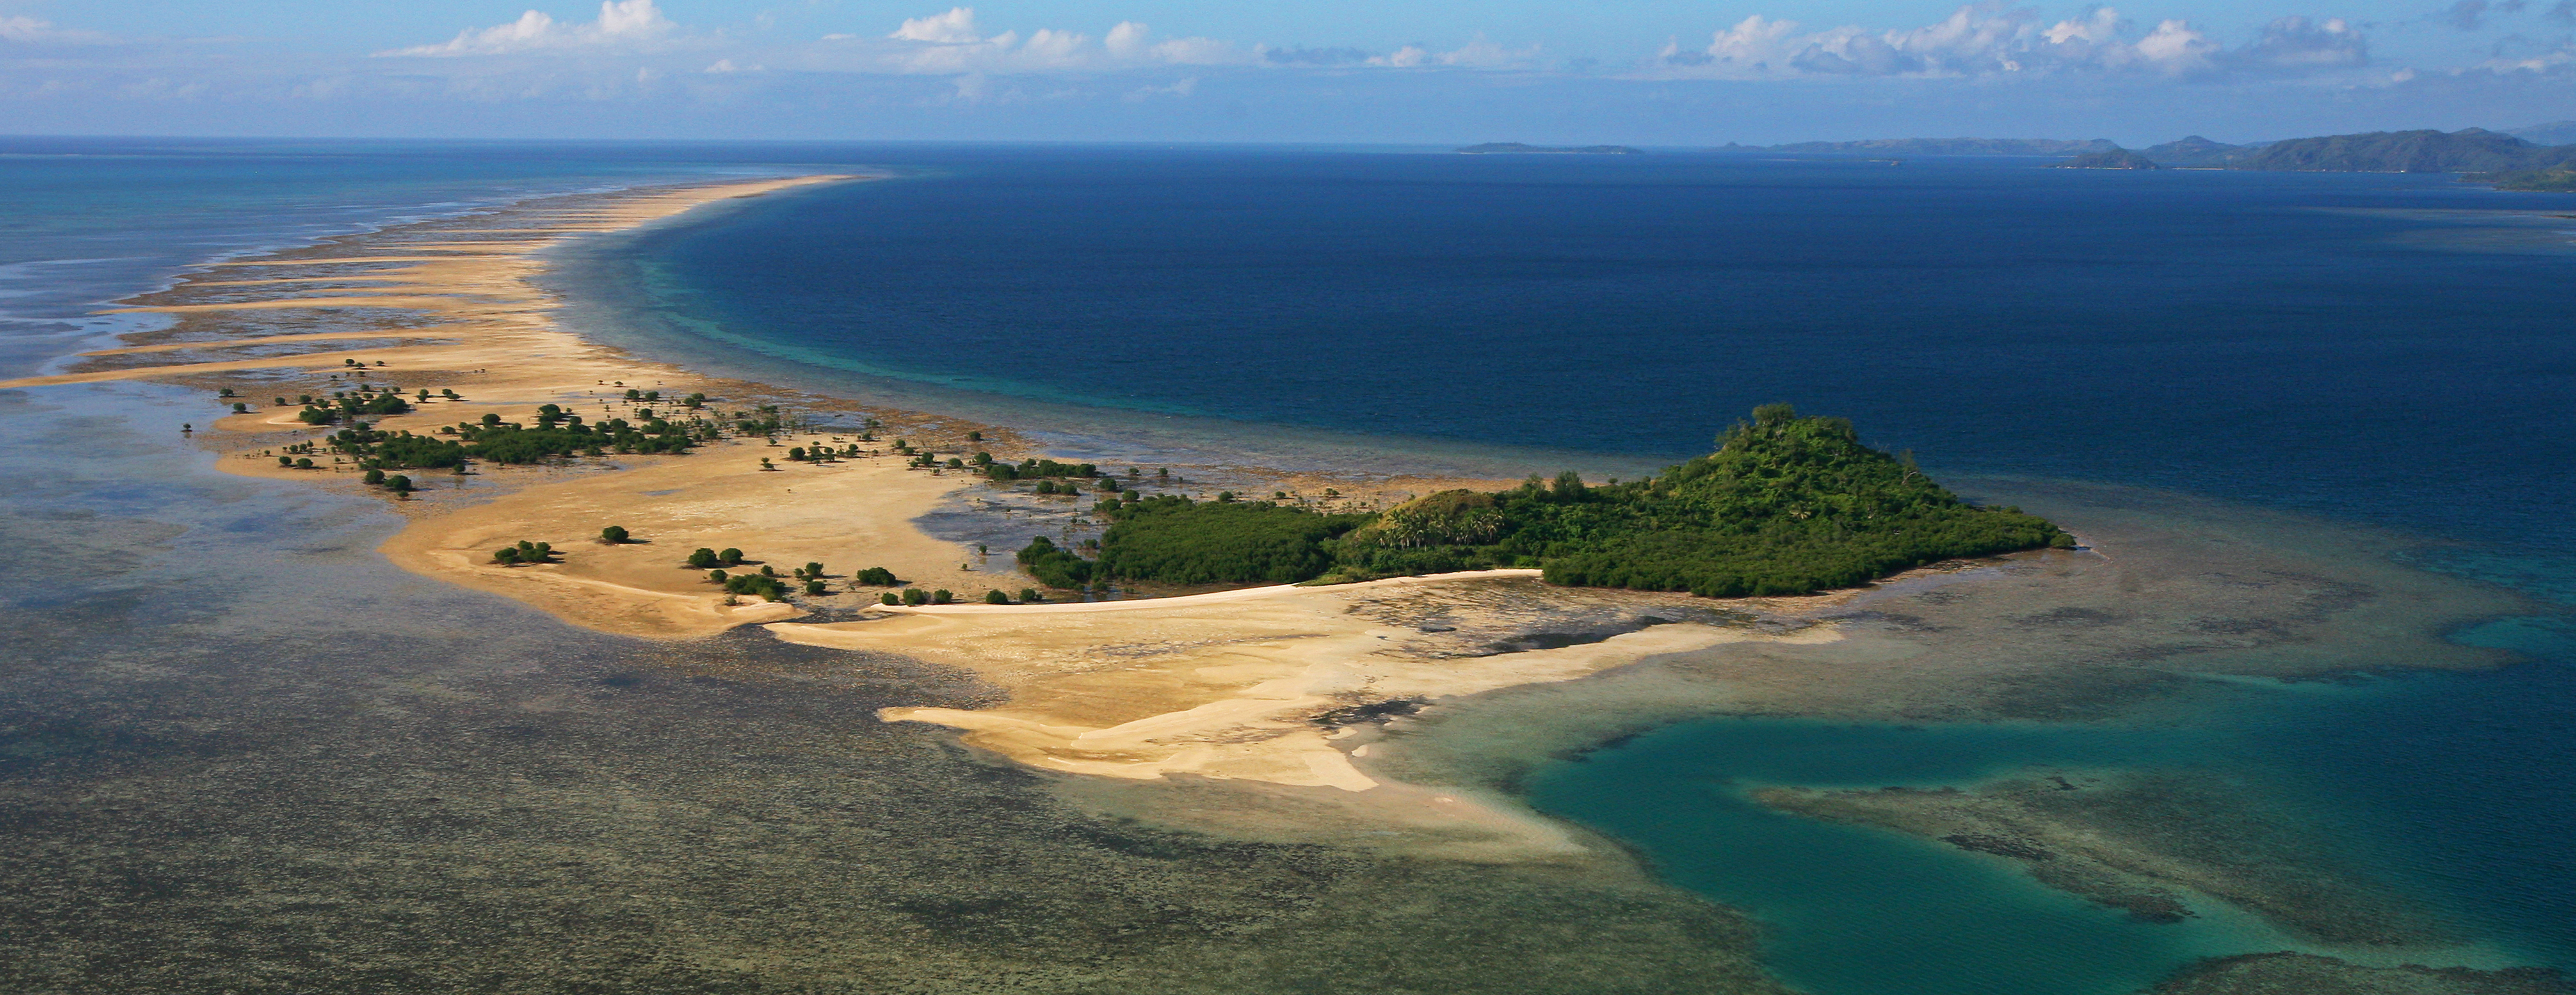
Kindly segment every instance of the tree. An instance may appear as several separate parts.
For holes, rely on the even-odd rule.
[[[888,591],[880,595],[880,603],[886,605],[896,605],[902,602],[896,593]]]
[[[232,411],[237,414],[246,413],[248,409],[246,403],[238,402],[231,405]]]
[[[712,548],[701,547],[693,551],[686,560],[688,567],[696,569],[706,569],[718,566],[722,560]]]
[[[295,462],[294,466],[299,469],[314,469],[314,462],[309,458],[298,458]]]
[[[630,534],[627,529],[620,526],[613,525],[603,528],[600,539],[605,543],[613,545],[626,543],[630,541]]]
[[[808,596],[820,596],[826,594],[826,584],[820,580],[809,580],[805,583],[804,590]]]
[[[1022,588],[1019,593],[1019,601],[1024,604],[1041,602],[1043,600],[1039,592],[1033,588]]]
[[[1011,603],[1010,597],[1000,589],[987,590],[984,600],[985,604],[1000,605],[1006,605]]]
[[[902,604],[909,606],[917,606],[927,603],[929,599],[928,595],[918,589],[907,589],[902,592]]]
[[[383,469],[370,469],[366,471],[362,479],[366,485],[383,485],[386,481],[387,477]]]
[[[880,566],[868,568],[859,572],[853,579],[853,583],[866,586],[892,587],[902,582],[888,569]]]
[[[395,474],[387,478],[386,486],[398,495],[407,495],[414,490],[416,485],[407,475]]]
[[[276,458],[279,465],[284,468],[292,468],[294,464],[292,457],[280,455]]]
[[[737,548],[728,547],[717,554],[725,566],[737,566],[744,562],[744,553]]]
[[[824,572],[823,564],[818,561],[809,561],[801,570],[807,577],[821,577]]]
[[[1578,472],[1571,470],[1564,470],[1554,480],[1553,497],[1561,501],[1581,501],[1588,495],[1588,489]]]
[[[709,571],[709,581],[722,585],[728,582],[729,576],[727,571],[720,569],[714,569]]]
[[[931,597],[932,603],[943,605],[952,603],[953,595],[951,591],[944,589],[933,590]]]
[[[515,565],[520,561],[521,555],[520,550],[515,547],[504,547],[495,552],[494,561],[506,566]]]
[[[967,432],[967,440],[971,442],[979,442],[983,441],[983,435],[979,430]]]

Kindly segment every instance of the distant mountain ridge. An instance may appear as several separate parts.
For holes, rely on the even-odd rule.
[[[1766,151],[1807,154],[2055,156],[2072,157],[2061,165],[2076,168],[2212,168],[2283,171],[2379,172],[2445,172],[2501,175],[2514,174],[2520,184],[2564,184],[2563,173],[2576,169],[2576,121],[2517,128],[2522,135],[2476,128],[2447,132],[2430,129],[2321,136],[2231,145],[2196,135],[2138,150],[2128,150],[2109,140],[2011,139],[1882,139],[1835,142],[1805,142],[1764,147],[1729,144],[1720,151]],[[2540,144],[2528,137],[2569,138],[2569,144]]]
[[[2539,145],[2550,146],[2576,144],[2576,121],[2559,121],[2507,129],[2507,133]]]
[[[2361,172],[2471,172],[2543,169],[2576,159],[2576,147],[2540,146],[2506,133],[2473,128],[2447,133],[2431,129],[2313,137],[2276,142],[2223,160],[2224,168],[2263,170]]]
[[[1515,142],[1485,143],[1463,147],[1456,150],[1459,154],[1594,154],[1627,155],[1643,154],[1640,150],[1632,147],[1616,145],[1600,145],[1572,147],[1538,146]]]
[[[2107,139],[2075,140],[2046,139],[1936,138],[1906,138],[1833,142],[1815,141],[1762,147],[1730,144],[1724,149],[1742,151],[1768,151],[1801,154],[1945,155],[2007,155],[2030,156],[2072,155],[2117,150],[2120,146]]]

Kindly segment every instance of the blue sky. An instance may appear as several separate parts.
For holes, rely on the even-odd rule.
[[[2109,137],[2135,146],[2198,132],[2224,141],[2400,127],[2510,127],[2576,116],[2576,0],[2131,0],[2110,5],[1889,0],[1570,3],[1391,0],[1229,5],[1156,0],[1051,0],[959,6],[879,0],[456,0],[452,2],[0,0],[0,132],[323,136],[1456,142],[1504,139],[1686,145],[1919,135]]]

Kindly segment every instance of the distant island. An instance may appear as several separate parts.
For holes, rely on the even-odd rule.
[[[2239,144],[2222,143],[2197,135],[2132,151],[2106,139],[1903,138],[1752,146],[1730,143],[1717,151],[1763,151],[1798,154],[1847,155],[2064,156],[2063,168],[2147,170],[2165,168],[2343,172],[2448,172],[2513,191],[2576,191],[2576,121],[2534,125],[2509,131],[2469,128],[2448,132],[2431,129],[2320,136]]]
[[[2054,168],[2141,170],[2154,170],[2164,168],[2143,154],[2122,147],[2108,150],[2083,154],[2060,163],[2054,164]]]
[[[1643,154],[1641,150],[1631,147],[1618,145],[1566,146],[1538,146],[1515,142],[1486,143],[1459,148],[1457,152],[1461,154],[1582,154],[1605,155],[1634,155]]]

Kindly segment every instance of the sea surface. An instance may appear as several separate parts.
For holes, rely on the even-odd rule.
[[[660,359],[1014,424],[1075,455],[1243,454],[1280,463],[1636,474],[1689,456],[1757,403],[1852,417],[1866,439],[2003,500],[2018,477],[2146,486],[2415,537],[2406,562],[2576,606],[2576,308],[2576,197],[2494,193],[2431,176],[2049,170],[2033,159],[1918,159],[1899,164],[1666,152],[1634,157],[1464,156],[1386,149],[932,146],[292,143],[0,141],[0,371],[19,376],[130,323],[85,313],[193,262],[539,195],[686,178],[861,170],[888,177],[747,201],[563,252],[554,281],[577,328]],[[1745,801],[1745,787],[1957,783],[2034,764],[2221,763],[2294,794],[2313,820],[2352,831],[2374,868],[2487,940],[2462,963],[2576,963],[2576,635],[2561,612],[2464,629],[2454,639],[2519,651],[2522,664],[2478,675],[2386,672],[2348,686],[2264,688],[2182,724],[1899,727],[1724,718],[1670,727],[1547,769],[1528,788],[1540,809],[1628,841],[1668,880],[1758,917],[1775,970],[1818,994],[2130,992],[2198,956],[2279,948],[2257,923],[2138,924],[2044,889],[1980,856],[1880,832],[1783,817]],[[36,778],[34,758],[163,748],[113,731],[169,704],[170,686],[270,689],[210,658],[139,684],[158,647],[197,646],[207,623],[297,590],[296,564],[325,556],[332,582],[281,636],[226,622],[227,661],[260,660],[264,638],[313,668],[375,644],[465,661],[473,599],[369,572],[370,530],[391,527],[363,504],[219,478],[163,425],[192,409],[159,388],[115,388],[79,405],[14,407],[0,492],[22,539],[54,557],[126,557],[116,571],[0,578],[0,604],[20,632],[109,604],[132,624],[44,659],[132,658],[115,680],[65,678],[12,708],[0,773]],[[498,622],[499,639],[550,630],[520,612]],[[139,455],[123,462],[81,458],[101,438]],[[614,670],[619,648],[584,637],[578,651]],[[390,706],[351,689],[347,715]]]

